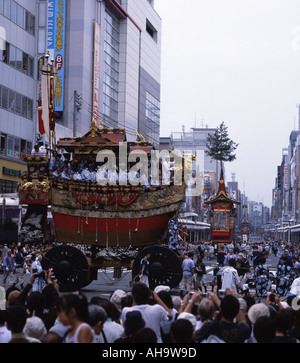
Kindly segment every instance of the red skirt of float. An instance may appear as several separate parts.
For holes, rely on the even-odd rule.
[[[159,243],[163,237],[167,227],[170,216],[169,213],[157,216],[134,218],[95,218],[87,216],[80,216],[66,215],[58,213],[53,213],[53,220],[55,231],[57,241],[64,243],[77,243],[90,244],[105,247],[126,247],[130,246],[135,247],[142,246],[153,245],[155,240]]]

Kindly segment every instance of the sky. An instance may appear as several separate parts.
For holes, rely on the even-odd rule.
[[[226,175],[226,182],[231,181],[231,173],[236,173],[236,179],[239,183],[239,189],[247,195],[250,200],[262,202],[270,208],[272,204],[272,191],[277,173],[277,166],[281,164],[282,156],[282,149],[288,147],[290,134],[294,129],[298,130],[298,104],[300,104],[300,0],[155,0],[155,8],[162,20],[161,116],[161,136],[169,136],[171,132],[180,132],[184,124],[186,131],[195,126],[218,127],[223,120],[228,128],[230,138],[239,144],[237,151],[237,159],[231,163],[225,163]]]

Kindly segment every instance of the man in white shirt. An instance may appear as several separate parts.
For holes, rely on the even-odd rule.
[[[235,259],[230,259],[228,263],[229,263],[229,266],[224,269],[222,276],[222,290],[226,290],[228,288],[235,291],[236,294],[238,289],[239,288],[240,282],[239,276],[237,270],[234,268],[235,264]]]
[[[35,145],[31,152],[31,156],[36,157],[40,156],[39,153],[39,145]]]
[[[12,336],[11,331],[7,329],[5,321],[6,321],[5,314],[5,310],[0,310],[0,344],[3,343],[7,343],[11,340]]]
[[[127,307],[122,310],[121,318],[123,325],[126,320],[126,313],[133,311],[140,311],[141,315],[145,322],[145,327],[150,328],[154,331],[157,337],[157,342],[162,344],[161,331],[161,322],[171,320],[173,317],[169,309],[160,299],[154,291],[153,296],[158,304],[152,305],[149,304],[150,291],[146,285],[142,283],[135,283],[132,289],[132,294],[134,302],[132,307]]]
[[[47,149],[46,148],[42,142],[39,142],[38,145],[39,146],[38,155],[42,157],[46,157],[47,153]]]
[[[298,278],[296,278],[293,282],[291,286],[291,289],[290,290],[291,294],[295,295],[300,296],[300,277]]]

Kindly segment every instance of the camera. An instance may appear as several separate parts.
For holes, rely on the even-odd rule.
[[[224,298],[225,296],[225,290],[219,290],[218,293],[218,297],[220,298]]]
[[[275,296],[272,292],[269,296],[270,303],[271,302],[275,302]]]
[[[34,273],[34,276],[37,278],[44,278],[45,280],[45,275],[43,270],[42,272],[38,273]]]

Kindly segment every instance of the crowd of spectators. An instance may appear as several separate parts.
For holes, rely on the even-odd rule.
[[[44,271],[42,287],[35,288],[39,273],[31,273],[29,283],[24,286],[24,282],[11,280],[9,288],[0,287],[0,343],[95,343],[99,344],[154,343],[177,344],[222,343],[300,343],[300,297],[289,292],[280,297],[275,293],[267,293],[263,302],[250,294],[240,294],[234,289],[226,288],[223,295],[206,289],[191,290],[181,297],[173,293],[168,286],[157,286],[152,292],[146,284],[139,282],[135,283],[130,291],[117,290],[107,299],[96,294],[89,301],[82,292],[70,293],[60,293],[58,285],[51,275],[51,271]],[[13,250],[14,259],[18,253],[23,254],[23,250]],[[200,270],[203,265],[201,259],[198,264]],[[40,250],[36,250],[36,259],[38,259]]]

